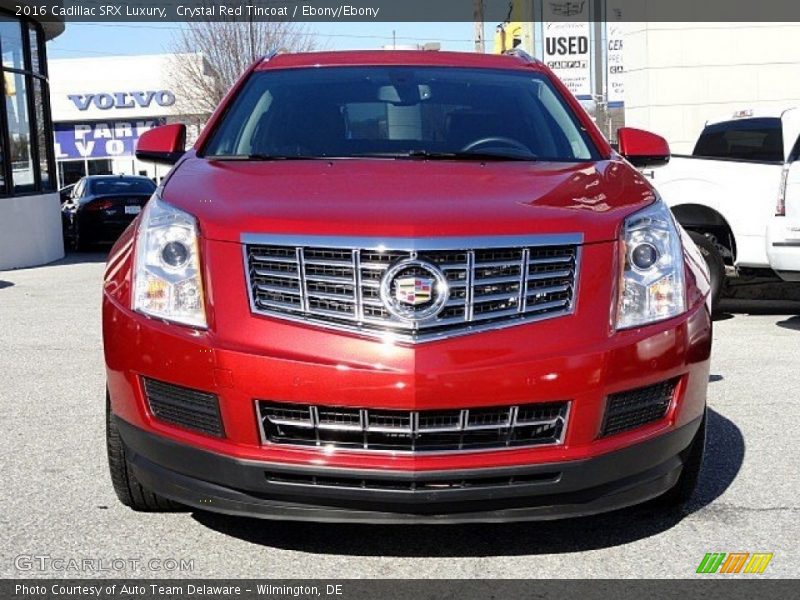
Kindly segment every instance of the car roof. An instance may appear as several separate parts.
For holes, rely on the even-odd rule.
[[[333,51],[298,53],[279,53],[265,57],[255,70],[259,71],[292,68],[345,66],[432,66],[503,69],[533,68],[537,70],[544,70],[542,63],[520,52],[502,55],[467,52],[458,52],[422,50],[370,50],[366,51]]]

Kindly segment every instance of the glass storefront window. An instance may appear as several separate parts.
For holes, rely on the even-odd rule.
[[[0,16],[0,46],[2,49],[2,64],[3,68],[10,68],[22,70],[25,68],[24,61],[22,30],[22,25],[19,20],[8,17]]]
[[[73,161],[61,161],[58,163],[62,185],[66,186],[77,183],[80,179],[86,175],[86,160],[75,160]]]
[[[53,171],[53,141],[48,112],[49,104],[47,82],[45,75],[45,59],[40,26],[32,21],[21,20],[4,11],[0,11],[0,81],[5,102],[0,114],[0,195],[52,191],[56,180]]]
[[[108,175],[113,174],[113,167],[111,159],[97,159],[88,161],[88,175]]]
[[[6,112],[9,135],[9,158],[11,163],[13,183],[15,192],[34,190],[35,185],[33,161],[32,159],[30,118],[28,112],[28,101],[25,76],[19,74],[6,72],[5,76],[6,90]]]

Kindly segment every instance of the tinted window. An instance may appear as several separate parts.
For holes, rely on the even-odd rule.
[[[124,194],[128,193],[135,194],[150,194],[154,192],[156,188],[155,184],[151,181],[147,179],[142,179],[117,178],[113,179],[98,179],[89,181],[89,193],[94,195],[107,194]]]
[[[705,128],[696,145],[693,154],[697,156],[716,158],[727,158],[743,160],[770,161],[782,162],[784,157],[781,120],[777,118],[758,118],[727,122],[711,125]]]
[[[218,127],[205,151],[208,156],[246,155],[340,157],[369,156],[404,156],[411,152],[482,152],[518,158],[572,161],[593,159],[596,152],[575,116],[543,75],[528,72],[422,67],[334,67],[322,69],[299,69],[254,73]]]

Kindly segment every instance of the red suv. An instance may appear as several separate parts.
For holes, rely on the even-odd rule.
[[[606,511],[660,497],[664,505],[681,505],[695,488],[704,450],[706,397],[711,339],[708,278],[703,260],[646,179],[632,166],[667,160],[670,152],[662,138],[639,130],[621,129],[619,154],[612,149],[579,103],[544,65],[520,52],[502,56],[438,52],[378,51],[270,55],[252,66],[230,92],[192,149],[184,152],[185,128],[166,125],[144,134],[136,150],[139,158],[175,164],[170,174],[111,252],[104,281],[103,322],[108,388],[108,451],[112,481],[122,503],[141,511],[179,506],[275,519],[383,522],[457,522],[546,519]]]

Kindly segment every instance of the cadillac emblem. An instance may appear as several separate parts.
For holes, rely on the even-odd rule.
[[[442,309],[448,300],[449,292],[447,281],[442,271],[435,266],[422,260],[408,259],[395,264],[387,270],[381,282],[380,293],[383,304],[392,316],[404,321],[419,322],[435,317]]]
[[[401,304],[416,306],[428,303],[432,297],[432,291],[435,284],[435,279],[431,277],[415,277],[411,276],[395,280],[395,300]]]

